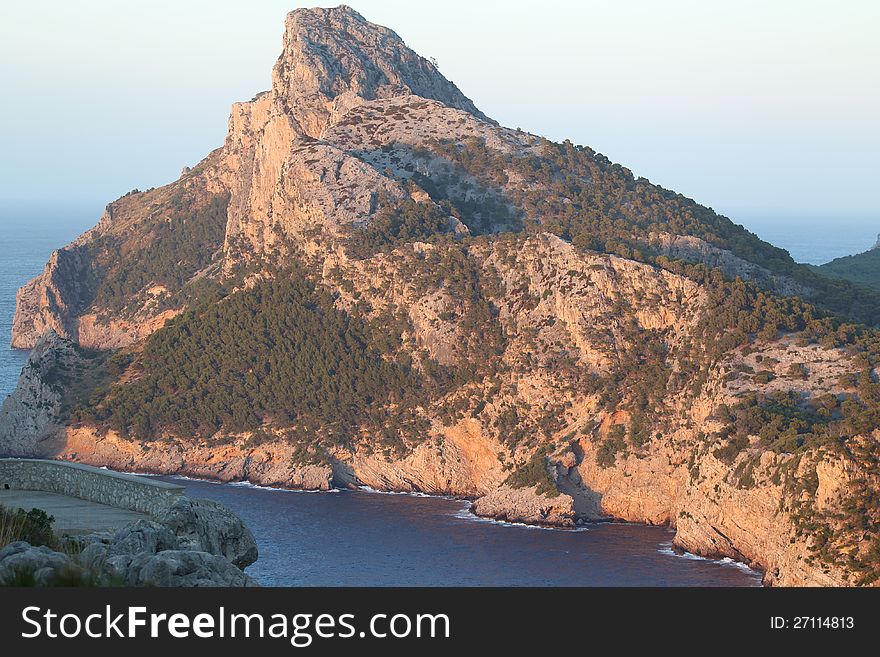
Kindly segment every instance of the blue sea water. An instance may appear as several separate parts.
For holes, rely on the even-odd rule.
[[[264,585],[463,586],[753,586],[759,584],[759,575],[731,562],[710,561],[672,552],[670,531],[664,528],[617,524],[594,525],[579,531],[555,531],[481,521],[470,515],[462,501],[350,491],[325,494],[309,494],[186,480],[188,495],[220,501],[238,512],[255,534],[262,557],[247,571]],[[55,207],[0,206],[0,350],[0,399],[13,390],[27,353],[8,348],[16,288],[41,271],[50,253],[93,225],[100,214],[102,204],[69,204]],[[878,229],[871,222],[857,221],[850,226],[819,224],[807,229],[801,219],[757,218],[742,222],[762,237],[788,249],[798,261],[818,263],[872,247]]]
[[[787,250],[797,262],[819,265],[841,257],[864,252],[874,247],[880,233],[880,211],[875,215],[847,215],[830,217],[826,215],[816,214],[768,212],[742,212],[731,218],[737,223],[741,224],[764,240]]]
[[[758,586],[761,576],[737,563],[712,561],[674,553],[671,548],[672,532],[666,528],[624,524],[591,525],[581,530],[551,530],[479,520],[469,513],[466,502],[448,499],[354,491],[330,493],[306,493],[259,488],[242,484],[221,484],[164,477],[166,481],[185,484],[189,497],[215,500],[233,509],[254,532],[261,558],[246,571],[260,583],[272,586]]]
[[[27,352],[10,349],[12,319],[15,307],[15,295],[19,287],[41,272],[52,251],[71,242],[80,234],[95,224],[100,216],[103,206],[99,203],[70,203],[54,205],[21,204],[0,204],[0,399],[4,399],[14,389],[21,369],[27,357]]]

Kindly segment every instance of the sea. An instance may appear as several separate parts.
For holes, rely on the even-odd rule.
[[[411,495],[384,494],[366,490],[302,493],[237,484],[184,480],[189,496],[219,501],[238,513],[255,534],[261,558],[247,570],[262,585],[275,586],[759,586],[760,574],[730,560],[708,560],[673,550],[670,529],[618,523],[588,525],[575,530],[552,530],[478,519],[469,512],[467,501]],[[52,252],[95,224],[103,208],[102,203],[0,204],[0,399],[13,390],[28,353],[9,348],[16,289],[40,272]],[[872,248],[880,231],[880,222],[858,217],[831,220],[767,213],[737,219],[761,237],[786,249],[800,262],[818,264]]]

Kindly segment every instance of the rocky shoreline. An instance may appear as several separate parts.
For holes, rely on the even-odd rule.
[[[139,520],[116,531],[59,537],[65,546],[62,552],[43,546],[34,546],[24,541],[14,542],[0,549],[0,585],[28,583],[38,586],[53,586],[72,581],[97,585],[116,585],[142,587],[247,587],[259,585],[243,571],[258,559],[258,549],[252,533],[231,510],[215,502],[181,497],[157,520]]]
[[[252,446],[239,439],[218,445],[171,442],[139,443],[123,440],[112,432],[99,433],[87,427],[64,426],[57,423],[61,397],[44,382],[46,370],[68,362],[70,343],[52,335],[33,354],[22,374],[18,389],[3,405],[3,426],[12,429],[5,440],[0,430],[0,452],[9,456],[51,458],[127,472],[180,475],[223,482],[247,481],[255,485],[286,489],[323,491],[364,486],[380,491],[417,493],[473,500],[474,515],[501,521],[566,528],[585,522],[609,520],[668,526],[676,530],[675,546],[695,555],[711,559],[731,558],[763,573],[766,585],[844,585],[844,578],[808,566],[806,546],[790,542],[780,528],[777,512],[781,493],[778,488],[740,490],[727,479],[728,468],[707,453],[701,463],[703,478],[692,482],[686,465],[674,449],[660,450],[647,459],[633,456],[609,468],[597,467],[595,454],[585,451],[582,455],[562,454],[550,469],[560,492],[553,498],[530,487],[515,489],[504,484],[505,475],[494,455],[494,441],[466,423],[449,429],[442,447],[425,443],[402,460],[388,460],[370,455],[345,455],[330,465],[294,465],[294,447],[279,441]],[[820,468],[822,495],[830,500],[846,481],[847,472]],[[41,408],[40,427],[27,423],[35,408]]]
[[[880,584],[876,492],[880,487],[880,428],[877,336],[835,324],[790,294],[837,306],[838,293],[803,270],[780,252],[713,211],[653,185],[588,148],[554,143],[489,121],[450,81],[388,29],[370,23],[348,7],[291,12],[269,91],[233,107],[225,144],[168,186],[128,195],[111,203],[97,227],[51,257],[45,271],[19,292],[12,343],[35,349],[0,414],[0,454],[67,460],[124,471],[144,471],[305,490],[356,487],[472,498],[475,514],[505,521],[564,527],[607,518],[672,527],[676,546],[698,556],[739,560],[763,572],[765,585],[846,586]],[[855,290],[850,319],[862,322]],[[155,259],[174,263],[156,271]]]
[[[575,531],[592,525],[609,523],[613,524],[656,525],[656,523],[648,523],[601,515],[585,517],[578,516],[567,499],[549,498],[538,494],[532,490],[516,490],[507,488],[482,497],[454,495],[433,494],[410,490],[378,490],[365,486],[349,487],[352,490],[358,490],[377,495],[403,495],[460,501],[467,504],[467,511],[474,519],[506,525],[519,525],[557,531]],[[318,488],[308,488],[278,484],[269,485],[246,479],[222,479],[207,477],[184,471],[171,473],[136,470],[125,473],[143,476],[172,476],[184,479],[222,484],[227,483],[245,483],[254,486],[269,489],[321,494],[341,490],[332,485]],[[734,561],[750,571],[762,575],[762,585],[768,585],[764,571],[759,564],[744,558],[733,558],[725,552],[712,553],[691,551],[673,542],[669,549],[678,556],[688,556],[714,562]],[[256,585],[252,583],[243,584],[230,583],[229,586]]]

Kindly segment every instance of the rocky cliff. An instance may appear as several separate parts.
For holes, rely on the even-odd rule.
[[[57,374],[74,370],[80,359],[74,344],[68,340],[61,339],[54,331],[49,330],[31,352],[28,360],[21,374],[15,391],[4,400],[0,413],[0,452],[9,456],[22,456],[34,450],[33,440],[48,436],[61,420],[60,416],[64,391]],[[23,444],[21,437],[30,438]]]
[[[561,525],[611,517],[676,527],[676,544],[700,555],[738,558],[763,570],[768,584],[872,584],[880,570],[877,524],[878,349],[875,332],[847,320],[875,321],[876,299],[866,291],[824,279],[713,211],[638,177],[587,148],[558,144],[497,125],[395,34],[341,7],[290,13],[271,90],[233,107],[225,145],[169,186],[128,195],[112,203],[96,228],[53,256],[44,273],[19,292],[13,344],[27,348],[52,331],[35,351],[16,392],[4,406],[0,448],[8,453],[48,455],[99,465],[320,490],[345,485],[472,497],[476,513],[510,520]]]

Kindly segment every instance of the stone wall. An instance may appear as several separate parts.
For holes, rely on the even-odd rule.
[[[117,473],[89,466],[67,462],[31,459],[0,459],[0,489],[35,490],[56,493],[115,507],[140,512],[157,518],[163,515],[173,503],[183,495],[184,487],[150,479]]]

